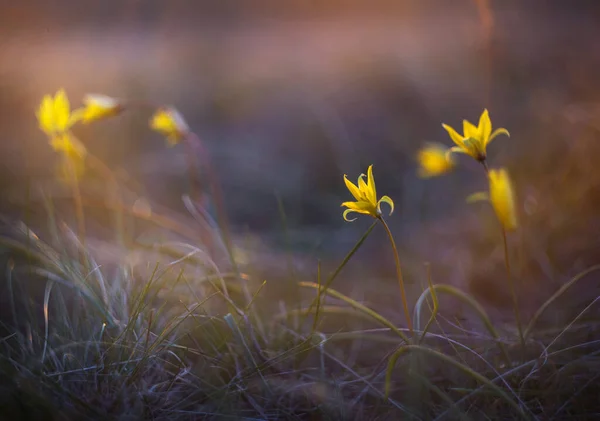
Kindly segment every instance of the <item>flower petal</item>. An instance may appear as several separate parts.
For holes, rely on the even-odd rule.
[[[368,214],[376,212],[375,211],[375,206],[374,206],[369,203],[365,201],[358,201],[356,202],[345,202],[340,206],[344,207],[344,206],[356,211],[370,213]]]
[[[380,207],[381,203],[385,203],[389,205],[391,209],[389,215],[393,215],[392,214],[394,211],[394,204],[393,200],[389,197],[387,196],[383,196],[379,201],[377,204],[377,210],[379,215],[381,213],[381,209]]]
[[[52,97],[49,95],[45,95],[43,98],[37,113],[36,113],[38,120],[40,129],[44,132],[50,137],[55,131],[54,118],[54,106]]]
[[[468,121],[467,120],[463,120],[463,127],[464,137],[468,138],[469,137],[477,137],[479,133],[478,128]]]
[[[510,137],[510,133],[504,128],[498,128],[500,129],[496,129],[487,140],[486,146],[496,137],[502,134],[506,135],[506,136]]]
[[[478,138],[482,141],[484,145],[488,143],[488,138],[489,140],[492,130],[492,124],[489,115],[488,110],[484,108],[484,110],[480,117],[479,122],[477,129],[479,134]]]
[[[347,175],[344,175],[344,181],[346,185],[346,186],[352,195],[356,200],[361,200],[361,194],[359,188],[349,180],[348,181]]]
[[[440,175],[450,171],[454,166],[454,161],[451,155],[451,151],[443,145],[431,143],[421,148],[417,153],[417,159],[419,166],[418,175],[422,178],[428,178]]]
[[[463,145],[464,137],[459,134],[451,127],[445,124],[442,124],[442,126],[448,133],[451,138],[455,143],[456,145],[461,146]]]
[[[60,131],[64,131],[69,128],[70,110],[70,103],[68,98],[64,89],[60,89],[55,95],[54,100],[54,117],[56,128]]]
[[[367,179],[367,192],[366,190],[368,202],[369,201],[373,205],[377,203],[376,187],[373,175],[373,165],[368,166]]]
[[[349,214],[355,212],[353,213],[358,213],[357,211],[350,209],[348,209],[343,212],[343,216],[344,220],[348,222],[352,222],[356,220],[357,218],[348,219],[347,216]]]

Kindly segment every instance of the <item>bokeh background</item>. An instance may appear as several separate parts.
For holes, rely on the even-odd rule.
[[[85,0],[0,0],[0,164],[2,211],[20,217],[32,199],[26,185],[52,185],[56,159],[37,127],[34,112],[42,96],[63,86],[74,103],[89,92],[175,104],[209,148],[224,190],[229,217],[236,236],[253,235],[265,261],[279,261],[286,237],[296,256],[314,269],[316,255],[331,263],[345,254],[369,223],[363,219],[351,224],[342,221],[340,203],[349,197],[341,178],[345,172],[352,180],[373,163],[379,192],[393,197],[397,208],[390,222],[399,244],[410,283],[424,282],[423,262],[432,262],[435,281],[459,285],[496,308],[510,307],[503,268],[502,239],[492,212],[484,205],[465,205],[464,198],[472,192],[488,188],[480,167],[462,156],[457,171],[440,179],[418,179],[414,154],[428,140],[451,144],[440,123],[460,127],[463,118],[476,121],[484,107],[489,109],[494,126],[507,128],[513,136],[496,140],[488,151],[491,165],[509,167],[518,192],[521,229],[510,238],[511,256],[524,293],[524,305],[538,303],[575,273],[600,259],[600,76],[600,7],[593,1],[392,0],[388,1],[330,0],[315,1]],[[88,148],[111,167],[139,182],[139,191],[147,200],[184,213],[180,196],[188,190],[184,149],[166,149],[161,138],[147,129],[148,113],[132,112],[101,124],[75,129]],[[395,287],[393,259],[384,235],[378,229],[362,250],[351,274],[359,280],[374,274]],[[570,298],[572,306],[596,293],[595,280]],[[284,236],[277,197],[285,209],[288,233]],[[381,292],[383,302],[397,307],[397,295]],[[364,294],[379,290],[372,282]]]

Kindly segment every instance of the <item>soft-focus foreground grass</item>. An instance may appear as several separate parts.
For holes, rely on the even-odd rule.
[[[231,235],[215,173],[201,143],[176,111],[159,107],[150,126],[165,135],[171,144],[187,148],[190,195],[183,198],[189,216],[176,215],[136,195],[132,181],[117,175],[91,155],[72,134],[66,95],[43,99],[38,117],[53,149],[62,155],[62,197],[28,186],[25,196],[30,200],[22,221],[5,220],[0,235],[4,280],[0,296],[0,416],[4,419],[149,419],[153,420],[240,419],[475,419],[592,419],[600,413],[596,298],[589,296],[574,312],[572,295],[594,290],[580,286],[597,278],[600,265],[588,265],[563,283],[559,275],[543,288],[550,290],[537,310],[514,314],[523,323],[497,323],[489,308],[464,290],[434,278],[435,266],[415,269],[422,264],[402,249],[411,280],[407,301],[398,257],[395,262],[402,293],[378,279],[380,261],[356,263],[355,255],[378,225],[384,225],[395,253],[394,237],[377,208],[380,201],[393,202],[376,195],[371,166],[366,181],[346,184],[356,201],[342,205],[376,220],[340,262],[312,262],[315,270],[298,270],[290,252],[271,252],[285,270],[274,270],[257,252],[257,246]],[[569,149],[548,179],[549,187],[559,178],[569,189],[560,202],[569,204],[594,195],[593,162],[586,158],[596,149]],[[540,197],[552,229],[533,230],[543,219],[526,218],[517,232],[524,237],[531,232],[556,234],[564,244],[573,233],[564,214],[547,203],[553,194]],[[134,104],[97,96],[87,99],[82,121],[107,118]],[[490,276],[504,281],[499,290],[511,291],[513,282],[532,275],[518,268]],[[491,202],[497,207],[492,181],[495,170],[488,171],[484,148],[470,153],[489,173]],[[510,258],[505,230],[515,231],[518,225],[499,215],[503,228],[507,269]],[[528,250],[544,250],[551,241],[538,238],[539,248],[515,247],[522,263]],[[385,300],[357,298],[355,290],[387,296]],[[457,318],[448,306],[464,307],[467,318]],[[480,265],[496,272],[496,260],[482,259]],[[27,224],[45,215],[47,225],[33,228]],[[536,302],[522,292],[514,301]],[[594,208],[580,217],[593,223]],[[535,173],[535,165],[516,165]],[[285,210],[281,206],[282,228],[285,232]],[[347,294],[349,283],[362,285]],[[588,179],[578,184],[586,167]],[[84,182],[89,174],[96,178],[94,183]],[[479,133],[465,139],[473,143]],[[504,183],[500,197],[510,188]]]
[[[600,341],[595,333],[599,321],[590,315],[597,300],[591,297],[575,316],[543,328],[536,322],[565,305],[564,297],[600,270],[600,266],[590,267],[562,285],[534,315],[524,320],[525,348],[521,347],[516,328],[500,329],[492,324],[483,306],[457,288],[436,282],[425,268],[413,308],[414,336],[397,321],[384,317],[388,309],[363,304],[339,292],[353,260],[337,274],[334,265],[326,271],[315,261],[316,277],[293,270],[265,274],[260,260],[253,260],[252,246],[240,241],[233,254],[238,265],[231,265],[219,231],[190,199],[184,200],[193,218],[181,219],[138,199],[129,201],[126,195],[87,195],[83,192],[84,209],[103,207],[110,217],[103,225],[115,227],[102,248],[91,238],[82,239],[69,227],[68,205],[47,197],[31,205],[31,211],[47,215],[48,224],[39,236],[22,222],[5,221],[2,231],[2,267],[5,272],[1,298],[0,378],[0,418],[5,419],[75,420],[84,419],[156,420],[245,419],[251,420],[300,419],[362,420],[429,419],[592,419],[600,413],[598,390]],[[462,301],[482,328],[473,330],[437,311],[449,299]],[[324,294],[317,293],[330,280],[332,287]],[[376,279],[365,279],[363,283],[376,285]],[[137,235],[141,228],[152,235]]]

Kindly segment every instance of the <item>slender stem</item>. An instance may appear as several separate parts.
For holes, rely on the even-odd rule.
[[[217,223],[223,236],[223,240],[229,256],[234,272],[239,275],[239,270],[233,255],[233,249],[230,232],[221,189],[217,179],[217,176],[207,151],[202,141],[197,134],[190,132],[185,140],[191,152],[195,147],[199,153],[189,153],[191,157],[200,159],[201,167],[205,169],[208,174],[210,192],[215,204],[217,217]],[[195,168],[196,160],[192,159],[192,162]]]
[[[385,220],[380,215],[379,220],[385,229],[391,244],[394,254],[395,261],[396,267],[396,271],[401,293],[402,302],[405,315],[410,332],[413,333],[413,328],[407,301],[405,287],[401,267],[400,261],[397,248],[391,232]]]
[[[325,294],[332,283],[349,261],[362,245],[367,238],[375,227],[378,222],[376,219],[367,230],[341,262],[336,269],[328,278],[325,282],[321,290],[317,293],[317,297],[313,300],[306,313],[307,316],[318,301],[320,305],[320,294]],[[304,319],[301,321],[304,322]]]
[[[85,221],[84,216],[83,205],[78,177],[74,165],[73,159],[69,156],[65,156],[66,164],[72,190],[78,228],[78,236],[82,246],[80,250],[80,256],[81,262],[85,270],[87,271],[87,261],[85,257],[86,243]]]
[[[508,252],[508,245],[506,232],[504,228],[502,228],[504,250],[505,264],[509,281],[509,285],[511,292],[512,299],[513,303],[514,311],[518,329],[519,337],[523,352],[525,349],[525,344],[519,307],[517,296],[515,289],[514,281],[512,275]]]

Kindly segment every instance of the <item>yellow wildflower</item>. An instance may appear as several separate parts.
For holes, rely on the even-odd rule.
[[[507,231],[514,231],[517,227],[517,216],[516,212],[514,190],[508,172],[504,167],[498,170],[493,169],[489,171],[490,199],[498,218]]]
[[[150,128],[164,135],[167,139],[168,145],[173,146],[177,144],[189,134],[189,128],[182,116],[178,111],[171,107],[166,107],[158,110],[152,117],[150,121]]]
[[[340,205],[347,208],[343,214],[343,218],[350,223],[356,219],[348,219],[347,215],[352,212],[369,215],[375,218],[380,218],[381,214],[381,210],[380,206],[382,202],[387,204],[391,207],[390,216],[394,210],[394,204],[391,198],[384,196],[377,200],[377,196],[375,182],[373,176],[372,164],[368,168],[366,184],[363,178],[365,174],[361,174],[358,179],[358,186],[348,180],[346,175],[344,175],[345,184],[352,195],[356,200],[356,202],[345,202]]]
[[[467,198],[467,202],[486,201],[491,202],[498,219],[506,231],[514,231],[518,225],[518,221],[515,202],[515,195],[511,180],[507,171],[504,167],[500,169],[490,169],[488,174],[489,184],[489,194],[486,192],[478,192],[471,195]]]
[[[83,123],[87,124],[94,121],[111,117],[117,115],[123,111],[123,107],[120,101],[114,98],[108,96],[97,94],[88,94],[83,98],[84,107],[81,118]]]
[[[49,139],[49,143],[54,150],[65,153],[69,158],[83,158],[86,153],[86,149],[73,135],[69,130],[81,117],[81,109],[71,112],[69,100],[64,90],[60,89],[53,98],[51,95],[45,95],[36,114],[39,124],[40,129],[45,132]]]
[[[500,128],[492,132],[492,125],[487,108],[481,115],[477,127],[468,121],[463,119],[463,135],[459,134],[451,127],[445,124],[441,124],[450,136],[457,146],[451,148],[451,152],[464,153],[469,155],[478,161],[483,162],[486,158],[486,149],[488,144],[496,137],[501,134],[510,135],[508,131],[504,128]]]
[[[417,154],[417,159],[420,166],[418,173],[421,178],[428,178],[441,175],[450,171],[454,168],[455,164],[451,154],[448,153],[449,149],[442,145],[432,143],[420,149]]]
[[[39,122],[40,129],[46,133],[50,137],[62,134],[68,131],[80,118],[80,112],[71,113],[69,100],[64,90],[60,89],[53,98],[51,95],[45,95],[36,114]]]

